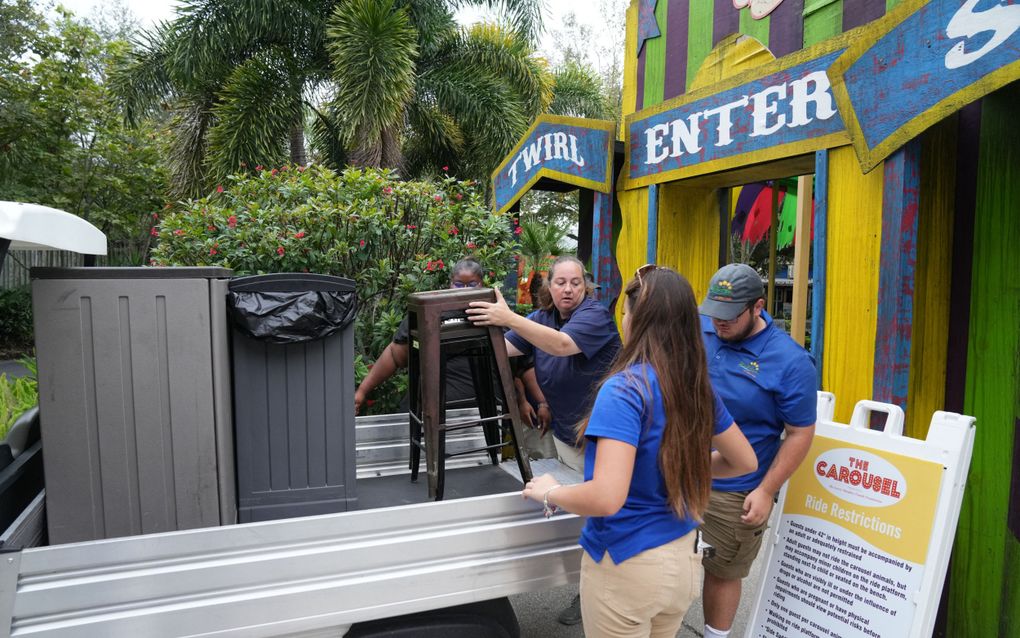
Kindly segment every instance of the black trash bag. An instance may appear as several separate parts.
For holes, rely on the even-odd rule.
[[[228,311],[235,326],[246,335],[262,341],[279,344],[289,344],[313,341],[327,337],[345,328],[354,320],[357,310],[357,298],[354,290],[342,291],[258,292],[236,291],[228,292]]]

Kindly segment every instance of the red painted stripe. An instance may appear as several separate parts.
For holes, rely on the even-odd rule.
[[[770,15],[769,38],[769,48],[777,59],[803,48],[803,18],[804,0],[784,0]]]
[[[686,84],[688,50],[687,49],[689,20],[689,0],[668,0],[666,32],[666,60],[664,84],[664,101],[677,96],[685,92]]]

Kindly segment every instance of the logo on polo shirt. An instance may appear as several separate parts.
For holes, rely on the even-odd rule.
[[[752,361],[750,362],[741,362],[739,365],[740,369],[752,377],[757,377],[760,371],[760,364],[756,361]]]
[[[710,286],[709,297],[714,300],[731,300],[733,297],[733,284],[728,280],[724,279]]]

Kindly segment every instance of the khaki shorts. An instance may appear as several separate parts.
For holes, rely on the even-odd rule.
[[[723,492],[713,490],[701,530],[704,541],[715,547],[715,556],[703,560],[705,571],[720,579],[737,580],[746,578],[761,546],[765,531],[768,526],[767,521],[759,526],[748,526],[739,519],[743,513],[743,502],[749,492]]]
[[[700,593],[702,577],[701,556],[695,549],[695,532],[659,547],[647,550],[616,565],[607,551],[598,564],[585,551],[582,555],[580,581],[581,608],[585,637],[594,638],[674,638],[681,627],[685,613]]]

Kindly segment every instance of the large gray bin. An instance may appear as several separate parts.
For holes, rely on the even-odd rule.
[[[219,268],[33,268],[31,272],[49,537],[52,544],[229,524],[236,522],[228,348],[225,298],[230,270]]]
[[[356,461],[354,407],[354,325],[350,322],[328,336],[295,343],[282,344],[251,337],[247,326],[241,327],[235,309],[231,308],[234,409],[239,522],[249,522],[338,512],[356,509]],[[356,302],[353,281],[332,276],[296,273],[253,276],[234,279],[230,284],[229,309],[239,294],[257,297],[266,293],[322,293],[329,298],[333,312],[349,310],[347,321],[352,320]],[[287,308],[287,318],[303,324],[298,308]],[[264,312],[259,306],[248,317]],[[273,339],[272,330],[262,337]]]

